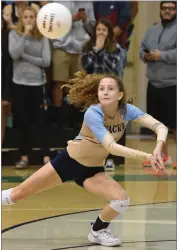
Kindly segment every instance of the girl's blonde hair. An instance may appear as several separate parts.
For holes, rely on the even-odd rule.
[[[87,74],[82,72],[78,72],[75,74],[75,78],[74,78],[68,81],[71,85],[67,84],[62,87],[68,87],[69,89],[69,94],[71,102],[74,106],[81,108],[81,110],[85,110],[91,105],[97,104],[99,103],[98,96],[98,89],[100,81],[105,78],[111,78],[115,80],[119,89],[119,91],[124,93],[123,97],[122,98],[119,102],[119,109],[121,109],[121,112],[124,113],[126,112],[126,103],[132,103],[132,97],[130,100],[126,101],[126,94],[124,86],[122,81],[116,76],[112,74],[95,74],[97,73],[91,74]]]
[[[37,15],[37,11],[32,7],[28,6],[23,8],[19,17],[19,22],[18,20],[17,27],[15,29],[17,33],[17,34],[21,36],[24,32],[24,27],[22,22],[22,18],[25,11],[28,10],[33,12],[35,16],[36,19]],[[34,29],[33,27],[32,33],[32,37],[36,39],[40,40],[43,36],[38,29],[36,22],[35,21]]]

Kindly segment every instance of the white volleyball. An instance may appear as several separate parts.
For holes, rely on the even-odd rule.
[[[64,5],[57,3],[51,3],[44,5],[39,11],[37,17],[37,25],[40,32],[46,37],[51,39],[55,39],[64,37],[70,31],[72,24],[72,16],[70,12]]]

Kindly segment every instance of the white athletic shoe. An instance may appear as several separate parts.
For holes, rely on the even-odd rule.
[[[93,243],[94,243],[104,246],[120,246],[121,244],[121,240],[112,236],[109,228],[104,229],[97,231],[93,231],[92,226],[93,228],[93,222],[91,225],[91,231],[88,236],[88,240]]]
[[[111,159],[107,159],[105,166],[105,171],[114,171],[115,169],[115,165],[113,160]]]

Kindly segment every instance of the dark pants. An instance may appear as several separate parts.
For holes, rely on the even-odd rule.
[[[156,119],[163,123],[168,127],[171,129],[175,129],[176,127],[176,86],[177,85],[163,88],[157,88],[152,85],[150,81],[148,84],[147,93],[147,113],[154,117]]]
[[[15,127],[17,128],[18,132],[19,144],[19,148],[21,155],[29,155],[30,152],[32,147],[31,143],[31,138],[32,138],[31,134],[32,128],[38,128],[37,132],[40,134],[40,138],[44,138],[44,142],[40,143],[44,146],[41,149],[43,156],[48,156],[49,154],[48,148],[45,145],[46,142],[45,137],[46,131],[44,111],[40,108],[43,102],[43,86],[28,86],[20,85],[13,83],[12,104],[12,111],[14,119]]]

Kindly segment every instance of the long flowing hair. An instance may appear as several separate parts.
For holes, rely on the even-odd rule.
[[[17,22],[17,27],[15,29],[17,33],[17,34],[21,36],[24,32],[24,27],[22,22],[22,18],[25,11],[28,10],[33,12],[35,16],[36,19],[37,15],[37,12],[33,7],[29,6],[23,8],[21,13],[19,17],[18,24]],[[37,25],[36,21],[33,29],[32,32],[32,37],[38,40],[40,40],[43,36],[40,32],[37,26]]]
[[[84,48],[84,52],[86,52],[92,50],[96,43],[96,38],[97,40],[96,33],[97,25],[102,24],[107,27],[108,31],[108,35],[105,42],[104,46],[105,50],[109,53],[111,53],[116,50],[116,42],[114,38],[113,28],[109,20],[102,18],[97,21],[95,26],[94,27],[92,35],[90,40],[85,44]]]
[[[69,80],[69,84],[64,85],[63,87],[65,87],[69,88],[69,94],[71,102],[74,106],[78,107],[83,111],[84,111],[91,105],[95,105],[99,103],[98,96],[98,89],[100,81],[105,78],[111,78],[115,80],[117,84],[118,88],[120,92],[123,92],[123,96],[121,100],[118,103],[118,107],[121,111],[122,115],[126,113],[126,103],[132,103],[134,99],[130,98],[127,102],[126,99],[126,93],[123,82],[122,82],[120,78],[112,74],[87,74],[83,72],[78,72],[75,74],[75,78]]]

